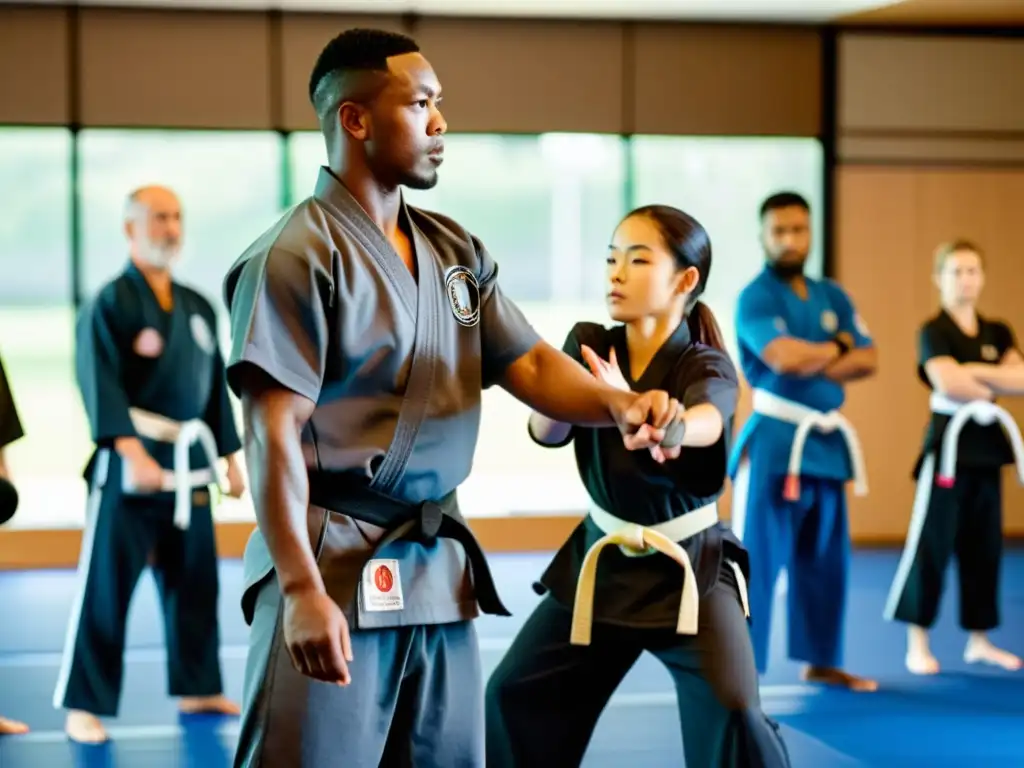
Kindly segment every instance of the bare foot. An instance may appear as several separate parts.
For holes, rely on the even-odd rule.
[[[1014,654],[994,646],[986,637],[971,637],[967,644],[964,654],[964,660],[968,663],[983,663],[999,667],[1009,671],[1016,671],[1022,668],[1022,660]]]
[[[18,735],[30,732],[29,731],[29,727],[25,724],[21,722],[12,720],[6,718],[0,717],[0,735]]]
[[[936,675],[940,669],[940,665],[930,650],[928,633],[925,628],[912,625],[908,629],[908,637],[907,654],[905,658],[905,665],[912,674],[921,675]]]
[[[98,718],[90,713],[82,711],[73,710],[68,713],[65,727],[66,733],[71,740],[85,744],[99,744],[107,741],[107,734]]]
[[[801,677],[804,681],[846,688],[856,692],[872,692],[877,691],[878,685],[876,681],[866,678],[856,676],[837,668],[808,666],[802,670]]]
[[[231,716],[236,716],[240,714],[240,706],[221,695],[202,697],[182,697],[179,702],[179,708],[182,713],[189,714],[219,714]]]
[[[917,649],[913,650],[909,650],[905,658],[906,667],[912,674],[919,675],[936,675],[940,670],[940,666],[938,661],[930,651],[926,649]]]

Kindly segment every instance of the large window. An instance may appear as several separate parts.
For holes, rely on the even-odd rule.
[[[85,130],[79,137],[84,292],[89,296],[123,269],[128,259],[123,220],[125,198],[131,190],[150,183],[170,187],[181,198],[183,213],[183,258],[176,271],[177,278],[200,291],[221,310],[221,283],[228,268],[263,230],[270,227],[282,211],[281,138],[272,132],[216,132]]]
[[[500,265],[500,282],[547,340],[560,347],[571,325],[580,320],[608,321],[604,305],[604,251],[614,227],[630,207],[656,202],[674,205],[694,214],[708,229],[713,241],[715,265],[706,299],[717,315],[730,344],[734,349],[733,310],[738,291],[762,268],[757,212],[763,198],[781,188],[795,189],[808,197],[820,222],[824,157],[817,141],[802,139],[635,137],[628,141],[616,136],[550,134],[541,136],[449,135],[438,185],[431,191],[406,191],[408,202],[450,215],[481,238]],[[588,499],[577,477],[571,450],[547,451],[532,444],[524,429],[529,410],[501,390],[486,392],[481,433],[472,476],[462,491],[463,506],[469,516],[584,509]],[[292,135],[289,148],[294,200],[309,196],[326,152],[318,133]],[[809,270],[820,274],[821,256],[815,253]]]
[[[520,302],[574,302],[593,297],[595,253],[600,256],[612,227],[625,210],[626,142],[618,136],[549,134],[540,136],[522,136],[458,134],[447,137],[445,164],[440,168],[438,185],[429,191],[407,190],[404,195],[410,204],[447,214],[478,236],[499,263],[503,290]],[[290,154],[293,164],[293,199],[299,200],[311,194],[319,167],[326,161],[323,140],[319,133],[301,133],[291,137]]]
[[[641,137],[553,134],[530,136],[452,134],[438,184],[433,190],[405,192],[410,203],[450,215],[479,237],[500,265],[500,283],[547,340],[559,347],[571,325],[580,320],[608,322],[604,302],[604,251],[615,225],[631,207],[654,202],[678,206],[698,217],[712,235],[715,263],[706,299],[715,311],[731,346],[735,348],[733,319],[736,296],[762,266],[757,210],[764,197],[782,188],[798,190],[812,202],[816,233],[820,233],[824,164],[820,144],[810,139]],[[5,129],[0,129],[0,174],[12,194],[0,223],[0,347],[29,436],[9,452],[26,500],[16,524],[34,527],[80,525],[84,514],[84,487],[79,474],[91,448],[71,365],[73,314],[70,305],[70,134],[62,129]],[[274,133],[88,130],[78,136],[83,288],[88,296],[122,269],[128,256],[122,227],[125,195],[140,184],[164,184],[178,192],[184,208],[185,254],[178,275],[206,295],[222,315],[221,284],[225,271],[251,241],[279,217],[284,200],[299,201],[310,194],[326,153],[319,133],[292,133],[285,142]],[[473,473],[461,494],[467,515],[575,511],[587,505],[570,450],[550,451],[533,446],[526,434],[527,408],[499,389],[485,393],[483,423]],[[219,519],[252,519],[250,503],[225,503],[216,510]],[[809,272],[820,275],[822,259],[816,248]]]
[[[480,238],[499,265],[499,280],[504,292],[514,298],[540,333],[559,348],[568,330],[578,319],[602,319],[604,254],[610,234],[627,207],[626,141],[618,136],[581,134],[528,136],[455,134],[446,137],[446,154],[435,189],[404,192],[410,204],[448,214]],[[461,491],[462,505],[468,515],[505,514],[511,511],[549,511],[579,508],[582,489],[576,478],[572,451],[545,451],[535,446],[526,435],[527,408],[500,389],[485,392],[480,441],[471,478]],[[319,166],[326,161],[323,139],[318,133],[300,133],[290,138],[294,200],[311,194]]]
[[[196,289],[212,303],[222,318],[218,332],[226,351],[228,328],[221,293],[222,281],[229,267],[261,232],[270,227],[282,211],[282,140],[273,132],[214,132],[115,130],[83,130],[79,136],[83,279],[85,295],[90,296],[123,269],[128,258],[123,221],[126,194],[140,186],[156,183],[173,189],[180,198],[183,212],[183,258],[176,270],[176,278]],[[252,516],[248,505],[229,501],[217,507],[217,518],[234,517],[242,508],[245,516]]]
[[[763,268],[764,258],[760,242],[758,210],[765,197],[782,189],[800,192],[811,202],[814,233],[821,242],[824,160],[820,144],[814,139],[640,136],[631,141],[631,155],[636,205],[659,203],[676,206],[696,217],[706,227],[712,240],[713,268],[704,299],[715,313],[732,353],[736,354],[734,322],[735,303],[741,289]],[[808,274],[821,276],[822,254],[816,243],[808,264]]]
[[[71,297],[71,133],[64,128],[0,128],[0,178],[4,194],[4,211],[0,219],[0,353],[27,437],[7,448],[7,458],[21,493],[21,507],[11,526],[44,527],[65,525],[59,510],[77,505],[82,493],[81,470],[87,456],[88,442],[79,399],[73,383],[72,360],[73,311]]]

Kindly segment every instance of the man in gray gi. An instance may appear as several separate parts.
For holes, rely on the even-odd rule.
[[[258,524],[246,551],[243,611],[251,629],[237,767],[290,768],[405,766],[455,768],[484,766],[481,663],[472,619],[484,613],[506,615],[482,552],[458,510],[455,490],[469,473],[478,435],[482,389],[497,384],[540,412],[569,423],[619,426],[630,449],[646,450],[660,441],[678,406],[665,392],[625,393],[602,384],[564,354],[543,342],[497,285],[497,266],[480,242],[451,219],[405,205],[399,187],[427,189],[436,183],[446,125],[438,109],[441,88],[431,67],[408,37],[375,30],[348,30],[326,45],[311,74],[310,93],[328,149],[329,168],[322,168],[314,195],[293,208],[242,255],[224,281],[233,334],[227,378],[244,405],[247,458]]]

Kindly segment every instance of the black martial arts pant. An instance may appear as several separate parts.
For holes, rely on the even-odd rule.
[[[922,462],[907,539],[890,594],[886,612],[888,618],[927,628],[932,626],[937,618],[945,575],[951,556],[955,553],[958,565],[960,624],[967,631],[987,631],[999,625],[998,601],[999,577],[1003,544],[1001,474],[1000,467],[971,468],[958,466],[954,486],[946,489],[935,484],[935,457],[927,456]]]
[[[682,636],[669,629],[648,630],[594,623],[590,646],[570,645],[571,612],[549,596],[539,604],[492,675],[486,688],[487,768],[571,768],[581,764],[595,726],[613,692],[644,650],[653,653],[668,669],[674,679],[683,734],[685,760],[688,768],[783,768],[791,764],[776,724],[761,711],[756,669],[748,630],[732,572],[726,567],[716,587],[701,600],[697,637]]]
[[[276,577],[271,577],[260,587],[250,632],[241,729],[233,768],[451,768],[484,768],[482,670],[476,631],[471,621],[350,631],[353,661],[348,664],[352,682],[344,687],[302,676],[293,666],[283,636],[283,602]]]
[[[174,495],[125,496],[115,480],[91,493],[79,564],[79,591],[72,609],[62,665],[54,698],[55,707],[89,712],[98,716],[116,716],[121,693],[127,617],[132,594],[146,565],[152,566],[163,609],[168,662],[168,687],[170,696],[205,696],[221,694],[222,686],[219,658],[217,553],[208,490],[194,489],[190,525],[186,531],[173,525]],[[110,479],[120,478],[120,461],[112,456]]]

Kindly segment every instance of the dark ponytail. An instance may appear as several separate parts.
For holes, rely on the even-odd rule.
[[[688,324],[692,340],[724,352],[726,351],[725,342],[719,325],[710,307],[703,302],[698,300],[691,309],[688,318]]]

